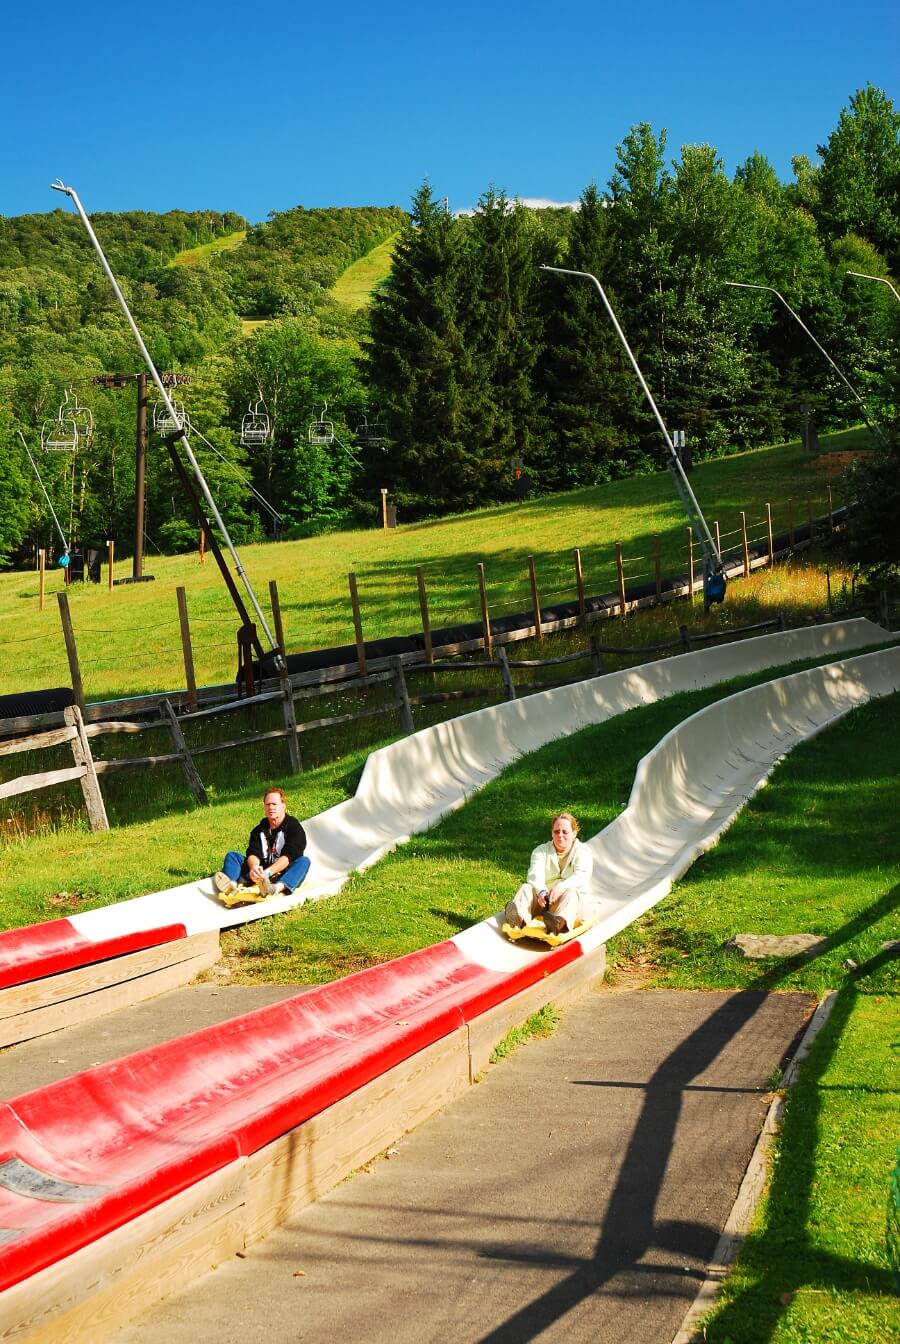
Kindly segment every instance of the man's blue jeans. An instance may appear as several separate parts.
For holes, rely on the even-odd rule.
[[[282,883],[287,893],[291,892],[302,884],[310,868],[310,861],[306,855],[302,855],[291,863],[287,869],[277,875],[273,880]],[[221,870],[233,881],[251,885],[245,855],[237,851],[228,851]]]

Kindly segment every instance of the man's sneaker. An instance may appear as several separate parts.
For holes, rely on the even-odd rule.
[[[563,917],[557,914],[547,911],[541,917],[548,933],[558,935],[567,931],[567,923]]]
[[[214,876],[214,885],[216,890],[219,894],[227,896],[233,893],[237,888],[237,884],[234,880],[230,879],[224,871],[218,871]]]
[[[260,870],[258,876],[255,881],[255,884],[262,895],[268,897],[276,894],[276,884],[272,882],[267,872]]]

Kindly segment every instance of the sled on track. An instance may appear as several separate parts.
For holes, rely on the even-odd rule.
[[[239,905],[251,903],[259,903],[268,899],[254,884],[248,887],[240,886],[230,893],[224,894],[216,891],[216,897],[226,908],[232,908]]]
[[[585,921],[578,921],[572,929],[559,934],[548,933],[542,919],[533,919],[520,928],[516,928],[505,922],[502,926],[502,931],[511,941],[519,941],[525,939],[530,941],[535,940],[549,946],[555,947],[576,938],[587,931],[597,921],[593,919]]]

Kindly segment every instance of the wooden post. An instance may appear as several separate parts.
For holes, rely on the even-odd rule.
[[[833,494],[832,487],[829,483],[827,487],[828,521],[829,531],[832,534],[834,530],[833,507]]]
[[[83,688],[77,650],[68,602],[67,594],[58,592],[57,596],[64,636],[72,686],[77,704],[82,711],[85,705]]]
[[[499,645],[497,652],[497,660],[500,671],[503,687],[504,696],[507,701],[516,700],[516,692],[505,646]]]
[[[415,733],[411,708],[403,668],[402,659],[398,656],[394,656],[390,661],[395,693],[400,714],[401,724],[404,732],[409,735]]]
[[[198,549],[199,557],[199,563],[202,567],[205,563],[205,541],[206,543],[205,529],[201,529],[199,535]]]
[[[287,731],[287,739],[289,755],[292,772],[297,775],[303,771],[302,757],[298,735],[293,693],[293,686],[286,668],[280,675],[282,691],[282,708],[284,724]]]
[[[75,764],[85,771],[80,780],[84,801],[92,831],[105,831],[110,829],[108,820],[80,707],[76,705],[67,707],[64,711],[65,722],[76,730],[71,742],[71,747]]]
[[[593,675],[598,675],[602,674],[603,670],[602,649],[600,641],[596,635],[592,634],[589,641],[590,645],[592,668]]]
[[[679,628],[679,636],[683,652],[689,652],[691,647],[688,631],[688,627],[682,624]]]
[[[832,593],[830,577],[830,571],[826,567],[825,571],[826,587],[826,595],[827,611],[830,618],[833,614],[832,601]]]
[[[286,658],[286,648],[282,616],[276,580],[269,580],[269,593],[276,639],[282,655]]]
[[[807,510],[808,514],[809,536],[810,543],[814,542],[815,534],[815,530],[814,513],[812,500],[809,496],[807,502],[808,508]]]
[[[114,585],[114,554],[115,544],[113,539],[107,539],[107,546],[108,587],[108,591],[111,593]]]
[[[484,648],[488,655],[492,657],[492,638],[486,589],[485,574],[483,563],[479,562],[477,566],[482,617]]]
[[[351,571],[348,576],[350,596],[357,651],[357,656],[360,675],[367,676],[366,655],[361,620],[357,584],[355,573]]]
[[[579,619],[583,627],[586,623],[586,608],[581,553],[580,548],[574,548],[577,596],[579,611]]]
[[[620,616],[625,617],[627,613],[627,604],[625,588],[623,560],[621,543],[615,542],[615,549],[616,562],[620,609]]]
[[[41,548],[38,553],[39,591],[39,611],[43,611],[45,604],[45,584],[46,562],[45,550]]]
[[[885,630],[890,630],[890,611],[887,587],[880,590],[880,623]]]
[[[790,548],[793,550],[795,543],[795,531],[794,508],[794,503],[792,499],[788,501],[788,520],[789,542]]]
[[[388,528],[388,523],[387,500],[388,492],[387,488],[381,488],[382,508],[382,525],[385,532]]]
[[[198,702],[195,672],[188,615],[186,597],[186,591],[184,587],[177,587],[176,592],[186,683],[188,703],[191,708],[196,708]]]
[[[182,766],[188,786],[197,802],[204,805],[208,802],[206,791],[192,758],[173,707],[168,699],[164,698],[160,704],[171,736],[175,750],[180,757]]]
[[[432,664],[434,660],[432,646],[430,622],[424,571],[422,567],[417,567],[416,571],[419,601],[422,620],[423,635],[425,650],[426,662]]]
[[[771,504],[767,502],[766,507],[767,536],[768,548],[768,563],[770,567],[774,565],[775,556],[774,553],[774,545],[773,524]]]
[[[533,555],[529,555],[528,560],[529,575],[532,601],[535,637],[539,643],[542,639],[542,630],[540,606],[535,564]]]
[[[654,562],[656,599],[658,603],[661,599],[661,538],[659,534],[655,534],[653,539],[654,547]]]
[[[750,563],[746,515],[746,511],[740,511],[740,518],[741,536],[743,560],[743,578],[749,578],[750,574]]]
[[[693,604],[694,598],[694,582],[695,578],[694,555],[694,539],[692,527],[687,527],[687,534],[688,579],[689,593],[689,599]]]

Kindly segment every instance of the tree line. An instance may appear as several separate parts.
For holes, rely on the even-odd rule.
[[[670,428],[685,429],[697,458],[797,436],[804,404],[822,428],[859,420],[859,403],[772,293],[727,286],[726,280],[775,287],[805,321],[882,424],[896,418],[899,308],[886,286],[851,278],[850,270],[889,279],[900,274],[900,116],[884,93],[870,86],[855,93],[813,162],[795,158],[793,181],[784,185],[763,155],[754,154],[729,178],[712,146],[685,146],[671,159],[664,134],[641,123],[623,137],[609,182],[585,186],[577,209],[530,209],[490,187],[470,215],[453,216],[424,183],[410,209],[288,210],[254,226],[231,214],[99,215],[93,221],[159,367],[190,375],[178,393],[203,438],[191,440],[237,540],[261,537],[268,525],[244,482],[249,481],[281,514],[290,533],[374,518],[380,489],[386,486],[408,520],[508,499],[524,488],[536,492],[570,489],[661,466],[662,442],[594,286],[540,269],[549,265],[595,274],[604,286]],[[40,456],[41,470],[61,518],[85,542],[116,536],[121,553],[132,534],[134,393],[93,384],[97,374],[138,370],[137,353],[77,218],[58,212],[0,220],[0,555],[12,560],[51,538],[51,524],[15,431],[35,446],[69,386],[92,408],[97,428],[91,451]],[[152,440],[148,472],[147,541],[167,551],[192,544],[196,531],[161,444]],[[329,290],[345,266],[397,234],[392,266],[366,310],[354,312],[335,302]],[[241,416],[259,400],[265,405],[272,433],[263,445],[240,445]],[[242,232],[243,243],[192,266],[172,264],[183,250]],[[334,429],[331,443],[311,442],[310,425],[326,414]]]

